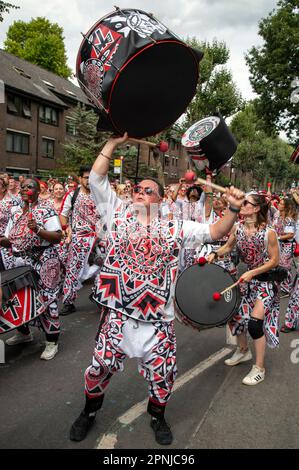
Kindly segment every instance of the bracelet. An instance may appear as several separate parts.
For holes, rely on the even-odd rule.
[[[34,232],[38,235],[42,229],[39,225],[38,228],[36,232]]]
[[[210,255],[211,254],[214,254],[215,256],[215,260],[219,259],[218,258],[218,253],[215,251],[211,251]]]
[[[231,212],[235,213],[239,213],[240,212],[240,208],[237,208],[230,206],[228,208]]]
[[[111,158],[101,152],[100,151],[100,155],[101,155],[110,161],[111,161]]]

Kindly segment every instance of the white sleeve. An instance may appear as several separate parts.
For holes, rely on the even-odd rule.
[[[58,215],[56,215],[51,217],[47,220],[46,221],[44,225],[46,231],[60,231],[62,230],[60,222]]]
[[[62,204],[61,210],[59,214],[65,217],[69,217],[69,214],[71,210],[71,204],[73,193],[68,193],[70,194],[67,194]]]
[[[99,175],[91,170],[89,178],[90,190],[98,212],[101,217],[102,221],[106,224],[108,230],[110,231],[115,211],[122,203],[121,199],[118,198],[116,194],[112,189],[109,182],[107,175]]]
[[[184,247],[195,247],[199,244],[208,243],[212,243],[213,240],[210,233],[210,224],[203,224],[191,221],[183,221],[183,243]]]

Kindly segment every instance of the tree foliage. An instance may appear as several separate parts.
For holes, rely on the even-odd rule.
[[[250,174],[260,187],[266,187],[266,182],[271,181],[276,187],[281,188],[289,186],[293,179],[299,179],[299,167],[290,163],[290,157],[293,150],[292,146],[277,136],[270,136],[265,133],[263,120],[257,116],[255,107],[253,103],[250,103],[234,117],[231,123],[231,129],[239,144],[236,152],[233,158],[233,166],[245,176]]]
[[[3,22],[4,19],[3,16],[4,13],[9,13],[10,11],[10,9],[19,9],[20,7],[10,3],[5,2],[1,0],[0,1],[0,22]]]
[[[63,146],[64,150],[64,155],[58,162],[60,168],[59,172],[70,173],[77,173],[80,166],[86,164],[93,164],[99,152],[100,147],[104,142],[106,138],[106,134],[98,134],[96,128],[98,117],[93,110],[88,110],[82,105],[78,104],[76,108],[72,111],[68,117],[69,122],[71,124],[74,131],[74,135],[68,138],[66,142]]]
[[[292,103],[290,99],[292,92],[292,83],[294,79],[299,78],[299,19],[298,0],[279,0],[278,8],[270,13],[267,18],[261,20],[259,24],[259,34],[263,40],[263,45],[259,47],[252,47],[246,56],[246,60],[250,71],[250,80],[253,90],[258,94],[257,109],[258,115],[264,119],[265,129],[268,134],[282,130],[286,131],[288,137],[295,141],[298,136],[299,122],[298,103]]]
[[[187,43],[192,47],[200,50],[205,53],[200,65],[200,74],[196,94],[186,111],[185,129],[189,127],[197,121],[205,117],[212,115],[219,109],[224,118],[226,118],[234,114],[243,107],[243,101],[241,95],[233,81],[231,72],[225,66],[229,58],[229,51],[225,43],[215,39],[212,43],[199,41],[195,37],[187,39]]]
[[[30,62],[40,66],[52,72],[65,78],[69,78],[72,74],[71,70],[67,65],[67,57],[64,42],[63,29],[56,23],[52,23],[47,19],[42,17],[38,17],[28,22],[20,21],[16,21],[9,27],[4,45],[6,51]]]

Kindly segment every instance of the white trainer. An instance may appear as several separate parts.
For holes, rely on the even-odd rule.
[[[10,346],[11,346],[23,343],[27,343],[32,342],[34,338],[33,337],[32,333],[30,333],[27,335],[24,334],[18,331],[16,331],[15,335],[6,340],[6,344]]]
[[[53,342],[46,342],[46,347],[42,354],[41,353],[40,359],[45,360],[50,360],[54,358],[58,351],[58,345]]]
[[[241,352],[239,347],[238,346],[236,350],[234,353],[231,357],[232,358],[227,359],[224,361],[226,365],[230,366],[234,366],[240,363],[248,361],[252,359],[252,354],[249,348],[248,349],[246,352]]]
[[[265,379],[265,369],[262,369],[256,365],[253,365],[252,369],[251,370],[247,376],[242,380],[242,383],[246,385],[256,385],[261,382]]]

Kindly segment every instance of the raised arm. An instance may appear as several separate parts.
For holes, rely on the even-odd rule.
[[[121,137],[110,137],[101,151],[98,156],[93,165],[92,169],[97,175],[102,176],[108,175],[110,161],[113,157],[113,153],[118,146],[119,145],[123,144],[128,140],[128,136],[127,132]]]
[[[210,233],[213,240],[218,240],[230,232],[233,226],[237,219],[242,204],[245,196],[243,192],[231,186],[230,188],[226,190],[226,195],[229,206],[225,212],[224,216],[215,223],[210,226]]]

